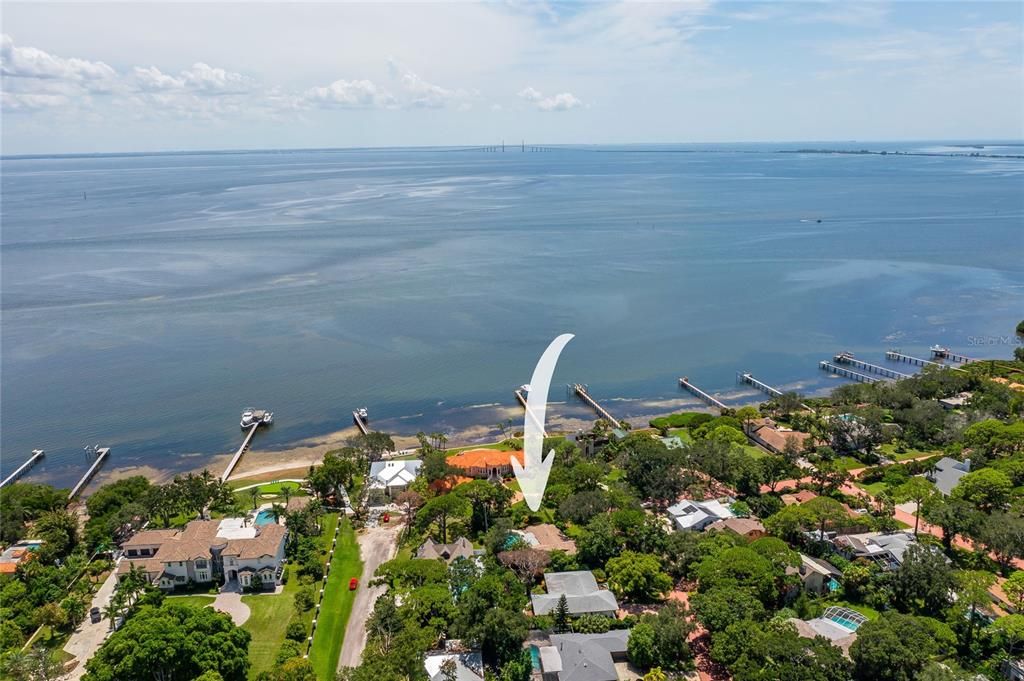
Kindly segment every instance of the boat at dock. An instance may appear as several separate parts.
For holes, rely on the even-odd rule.
[[[265,410],[248,408],[243,411],[241,417],[240,428],[248,428],[257,425],[271,425],[273,418],[273,412]]]

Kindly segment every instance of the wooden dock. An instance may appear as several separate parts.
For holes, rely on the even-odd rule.
[[[527,398],[522,389],[515,389],[514,393],[517,400],[524,409],[529,417],[533,420],[535,424],[539,426],[542,436],[546,438],[547,434],[541,422],[537,419],[535,414],[529,410]]]
[[[951,352],[948,348],[936,345],[931,348],[931,351],[933,358],[938,358],[947,360],[961,364],[976,361],[975,359],[959,354]]]
[[[241,445],[227,465],[220,479],[223,482],[227,482],[232,472],[239,462],[241,458],[250,446],[254,435],[260,425],[258,422],[251,425]]]
[[[368,425],[367,419],[365,417],[361,416],[358,410],[354,410],[352,413],[354,422],[360,431],[362,435],[367,435],[370,431]]]
[[[622,424],[616,419],[591,396],[584,385],[580,384],[574,384],[573,389],[576,395],[593,408],[599,416],[607,421],[614,427],[618,427]]]
[[[909,378],[910,374],[899,372],[894,370],[857,359],[853,354],[846,352],[841,352],[834,356],[833,361],[837,364],[848,364],[864,371],[877,374],[898,380],[902,379]]]
[[[874,377],[854,371],[843,366],[839,366],[823,360],[819,364],[819,368],[844,377],[857,381],[867,383],[873,383],[881,380]]]
[[[680,386],[684,388],[701,399],[705,402],[721,410],[719,411],[728,409],[727,405],[716,398],[700,389],[696,386],[688,381],[688,377],[682,377],[678,379]]]
[[[96,457],[94,462],[83,476],[71,491],[68,497],[69,502],[75,499],[82,490],[89,482],[105,461],[110,452],[110,448],[105,447],[103,448],[96,448],[95,453]]]
[[[923,367],[930,366],[946,369],[951,369],[955,371],[964,372],[965,370],[958,367],[953,367],[942,363],[906,355],[896,350],[890,350],[886,352],[886,358],[891,361],[900,361]]]
[[[15,481],[31,469],[36,463],[42,459],[45,453],[44,450],[37,449],[32,451],[30,458],[26,461],[0,483],[1,488]]]
[[[738,371],[737,376],[738,382],[748,384],[765,393],[772,397],[780,397],[783,393],[779,390],[753,377],[753,375],[748,372],[739,373]]]

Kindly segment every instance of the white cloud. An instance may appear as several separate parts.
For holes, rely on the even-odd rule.
[[[103,62],[94,62],[76,58],[62,58],[33,47],[17,47],[9,35],[3,34],[0,38],[0,73],[7,78],[16,78],[64,81],[78,83],[91,89],[106,90],[104,83],[115,79],[117,74],[113,68]]]
[[[518,94],[519,97],[528,101],[536,102],[544,98],[543,97],[542,93],[532,87],[528,86],[522,90]]]
[[[241,74],[210,66],[199,61],[189,69],[181,72],[177,77],[162,73],[156,66],[144,67],[135,67],[133,71],[136,87],[143,92],[188,92],[211,95],[244,94],[255,89],[255,80]]]
[[[582,102],[571,93],[565,92],[540,100],[537,104],[538,108],[544,111],[564,111],[582,106]]]
[[[349,80],[339,79],[326,86],[312,88],[306,91],[303,99],[309,104],[325,108],[361,108],[377,106],[393,106],[395,101],[391,94],[379,88],[370,80]]]
[[[546,96],[541,92],[531,86],[527,86],[518,93],[518,97],[535,104],[540,111],[564,111],[579,107],[583,105],[582,101],[570,92],[559,93],[551,96]]]

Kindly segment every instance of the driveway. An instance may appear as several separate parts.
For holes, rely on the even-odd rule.
[[[102,619],[97,623],[93,624],[88,616],[71,635],[65,646],[64,651],[75,657],[77,662],[74,668],[64,678],[70,681],[77,681],[85,674],[85,664],[95,653],[105,640],[110,628],[109,620]],[[115,568],[96,592],[89,608],[97,607],[103,610],[109,602],[117,582]]]
[[[364,567],[344,636],[343,645],[339,658],[338,668],[359,666],[363,650],[366,644],[366,622],[372,612],[375,601],[387,588],[383,586],[371,587],[370,583],[378,566],[396,556],[399,534],[403,525],[399,523],[391,527],[372,527],[361,533],[357,538]]]
[[[234,624],[239,626],[245,623],[249,618],[251,612],[249,606],[241,601],[242,594],[236,590],[222,590],[216,597],[212,604],[213,609],[228,614],[231,618]]]

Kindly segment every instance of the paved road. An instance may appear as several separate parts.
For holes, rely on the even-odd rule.
[[[87,614],[84,621],[72,634],[64,647],[65,651],[76,658],[77,664],[64,678],[68,681],[77,681],[85,674],[85,664],[95,653],[104,641],[109,631],[110,623],[104,618],[94,625]],[[97,607],[103,610],[108,603],[116,585],[116,567],[97,591],[89,607]]]
[[[398,538],[402,525],[396,524],[391,527],[376,527],[367,529],[357,537],[364,568],[353,606],[344,636],[343,645],[339,658],[338,668],[345,667],[355,667],[359,665],[366,642],[366,621],[372,612],[375,601],[385,591],[386,587],[369,587],[378,566],[396,556]]]

